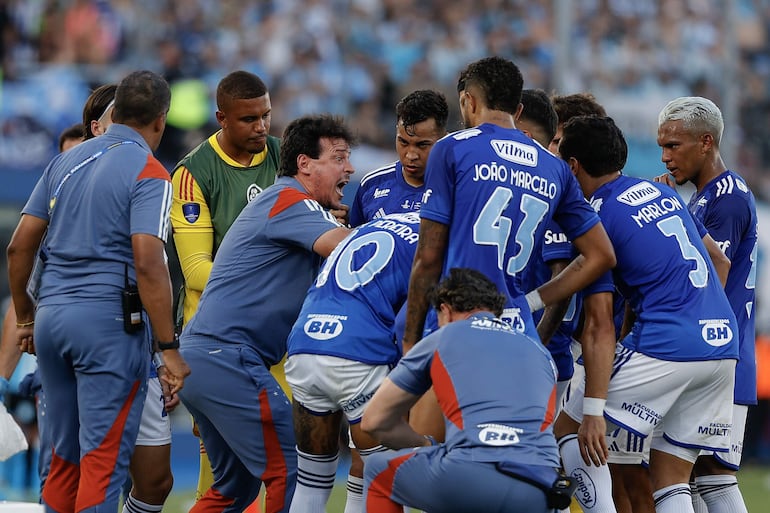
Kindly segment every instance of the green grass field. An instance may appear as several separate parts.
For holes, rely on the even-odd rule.
[[[770,466],[750,466],[741,470],[739,474],[739,482],[749,513],[765,513],[770,511]],[[194,499],[194,491],[174,491],[168,500],[164,509],[164,513],[187,513]],[[327,513],[342,513],[344,509],[345,497],[345,483],[338,482],[334,489],[327,507]]]

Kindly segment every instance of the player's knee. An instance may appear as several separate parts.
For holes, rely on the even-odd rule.
[[[350,475],[356,477],[363,477],[364,468],[364,464],[363,460],[357,450],[351,450],[351,462],[349,472]]]
[[[158,480],[153,480],[152,482],[146,481],[142,483],[135,481],[131,493],[133,497],[147,504],[163,504],[171,492],[173,485],[173,474],[169,474]]]
[[[133,484],[131,495],[137,499],[148,504],[163,504],[173,488],[174,478],[170,470],[159,472],[143,472],[139,475],[135,477],[132,476]]]

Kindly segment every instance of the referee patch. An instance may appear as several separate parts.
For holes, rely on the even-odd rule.
[[[198,219],[200,214],[200,205],[197,203],[187,203],[182,206],[183,215],[185,219],[191,224],[195,223]]]

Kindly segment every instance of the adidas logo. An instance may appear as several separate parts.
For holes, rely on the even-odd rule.
[[[374,199],[382,198],[388,196],[390,189],[382,189],[382,190],[377,188],[374,192],[374,196],[373,194]]]

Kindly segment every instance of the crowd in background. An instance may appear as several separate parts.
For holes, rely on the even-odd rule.
[[[453,98],[457,72],[469,61],[492,53],[511,57],[522,68],[527,86],[563,93],[591,90],[625,131],[631,143],[631,167],[650,177],[658,172],[654,132],[658,109],[672,97],[696,93],[723,104],[725,76],[740,84],[740,128],[727,124],[741,147],[735,167],[744,174],[760,197],[770,197],[770,180],[762,179],[770,158],[770,90],[770,3],[760,0],[668,0],[664,2],[640,2],[632,0],[482,0],[478,2],[379,0],[6,0],[0,3],[0,48],[3,76],[3,97],[0,112],[6,143],[0,145],[0,167],[29,164],[47,145],[38,125],[54,134],[78,119],[78,108],[93,86],[118,80],[130,70],[145,68],[160,72],[176,85],[175,96],[185,110],[169,118],[172,128],[161,150],[161,160],[173,163],[214,121],[212,91],[220,77],[237,68],[255,72],[269,84],[274,108],[272,131],[278,135],[288,121],[305,113],[328,111],[346,115],[365,143],[390,148],[394,118],[393,106],[403,95],[419,87],[437,88]],[[557,5],[569,10],[568,58],[557,85]],[[728,5],[735,5],[738,63],[727,55]],[[639,160],[633,156],[647,151],[651,158]]]
[[[740,85],[737,125],[727,119],[726,129],[738,142],[738,153],[727,164],[748,179],[758,199],[770,200],[770,4],[767,0],[479,0],[475,2],[391,0],[0,0],[0,174],[12,169],[39,173],[55,153],[57,133],[81,119],[81,107],[94,87],[119,80],[130,71],[145,68],[162,73],[172,85],[174,103],[158,158],[169,167],[216,128],[213,92],[218,81],[229,72],[241,68],[259,75],[269,86],[273,108],[272,133],[278,136],[289,121],[308,112],[332,112],[345,115],[364,144],[392,150],[396,101],[418,87],[443,91],[450,100],[450,130],[458,127],[455,87],[459,71],[470,61],[495,54],[512,58],[522,69],[526,86],[563,94],[590,90],[625,132],[636,172],[651,176],[664,172],[655,138],[659,108],[675,96],[703,95],[723,105],[727,80]],[[566,69],[556,70],[559,40],[556,5],[571,6]],[[736,38],[738,60],[728,58],[727,4],[736,4],[738,27],[730,33]],[[770,434],[755,428],[748,444],[759,449],[755,457],[762,462],[770,459]],[[634,161],[635,154],[646,152],[652,158]],[[357,175],[384,163],[377,160]],[[768,416],[766,400],[760,418]]]

